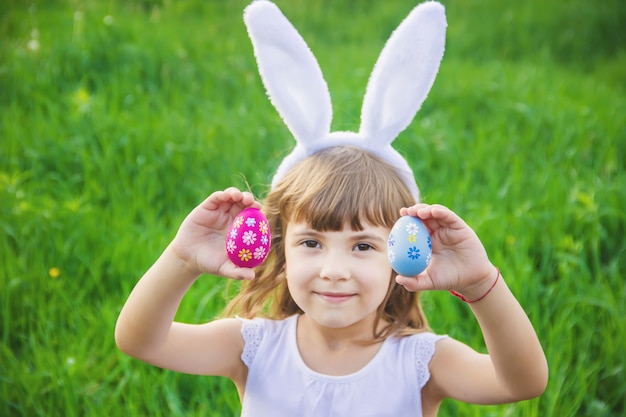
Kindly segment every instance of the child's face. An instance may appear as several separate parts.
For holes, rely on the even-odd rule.
[[[344,328],[366,320],[370,325],[387,293],[392,271],[388,261],[386,252],[389,229],[365,223],[363,231],[354,231],[347,225],[340,231],[330,231],[322,232],[311,229],[307,223],[297,223],[289,222],[284,238],[287,282],[291,296],[304,313],[322,326],[334,328]]]

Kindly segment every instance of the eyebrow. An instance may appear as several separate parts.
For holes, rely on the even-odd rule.
[[[295,238],[310,237],[317,237],[322,235],[322,233],[317,231],[313,229],[302,229],[301,231],[295,232],[292,234]]]
[[[386,243],[386,239],[383,238],[373,234],[362,233],[364,234],[358,234],[352,237],[356,240],[377,241],[382,243]]]
[[[383,238],[374,234],[366,233],[358,233],[349,237],[350,239],[355,241],[359,241],[363,240],[368,241],[376,241],[382,243],[386,243],[386,239]],[[316,238],[322,236],[324,232],[320,232],[316,230],[312,229],[304,229],[304,230],[296,232],[292,235],[296,238],[311,237]]]

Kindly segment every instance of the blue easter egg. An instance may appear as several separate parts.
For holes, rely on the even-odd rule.
[[[430,262],[432,255],[432,247],[430,235],[427,229],[421,220],[415,217],[406,215],[398,219],[392,228],[388,240],[387,255],[392,268],[399,274],[405,276],[413,276],[417,275],[425,270]]]

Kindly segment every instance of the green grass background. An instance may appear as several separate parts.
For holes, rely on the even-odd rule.
[[[232,385],[223,379],[182,375],[154,368],[118,353],[112,336],[116,317],[132,286],[168,243],[186,213],[212,191],[229,186],[249,187],[262,198],[277,162],[293,147],[293,140],[265,96],[241,18],[246,1],[4,0],[0,5],[0,415],[22,416],[219,416],[238,415],[239,403]],[[411,163],[426,202],[448,204],[474,227],[534,323],[549,360],[551,375],[546,393],[537,399],[512,405],[485,407],[445,402],[439,415],[472,416],[624,416],[626,392],[625,359],[626,181],[626,3],[621,0],[528,0],[520,3],[495,0],[444,0],[449,24],[446,53],[436,83],[414,122],[394,143]],[[362,97],[370,70],[390,32],[415,4],[410,1],[276,0],[319,58],[333,97],[336,130],[357,130]],[[427,294],[423,302],[433,328],[485,349],[477,325],[465,305],[444,292]],[[198,281],[184,300],[177,319],[192,322],[208,321],[222,310],[228,293],[225,279],[207,276]]]

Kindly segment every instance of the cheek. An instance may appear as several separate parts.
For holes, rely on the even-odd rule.
[[[306,309],[307,303],[307,298],[310,293],[309,286],[310,281],[304,278],[301,271],[298,271],[298,268],[293,268],[285,267],[285,284],[291,297],[297,306],[302,309]]]
[[[285,271],[285,277],[289,291],[293,294],[297,292],[299,288],[301,288],[306,284],[307,278],[307,268],[305,268],[306,263],[300,262],[296,260],[290,259],[286,256]],[[312,268],[308,268],[309,274],[311,269]]]
[[[285,251],[285,263],[284,267],[285,275],[287,278],[291,276],[297,276],[299,273],[298,267],[299,263],[295,258],[289,251]]]
[[[380,276],[387,276],[387,279],[381,279],[376,282],[375,287],[371,290],[377,294],[377,300],[379,304],[383,302],[389,291],[392,284],[391,272],[385,275]]]
[[[377,303],[381,304],[384,300],[390,290],[390,288],[393,284],[393,272],[390,266],[387,268],[378,268],[375,273],[371,275],[371,279],[367,280],[366,286],[368,287],[368,290],[376,300]]]

